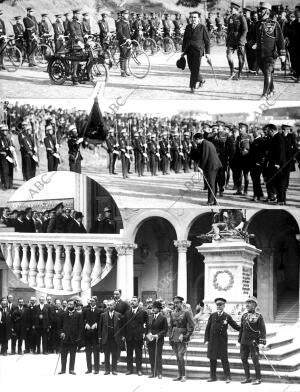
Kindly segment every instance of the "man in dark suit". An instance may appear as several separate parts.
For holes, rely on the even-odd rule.
[[[16,306],[13,310],[11,314],[12,328],[13,332],[12,341],[12,354],[16,354],[16,343],[18,343],[18,354],[22,354],[22,348],[23,340],[25,339],[26,325],[26,307],[24,304],[24,300],[23,298],[19,298],[18,302],[18,306]]]
[[[37,336],[37,353],[40,353],[41,343],[42,340],[42,344],[43,354],[47,354],[48,347],[47,346],[47,334],[49,331],[50,320],[48,319],[50,318],[49,311],[49,307],[45,302],[45,298],[46,297],[42,296],[39,298],[39,304],[35,306],[35,328]]]
[[[148,334],[148,315],[146,311],[138,307],[138,297],[133,297],[131,301],[131,308],[125,313],[124,318],[124,334],[126,339],[127,351],[127,371],[126,375],[129,375],[133,373],[133,351],[135,351],[136,368],[138,376],[142,376],[142,353],[144,334]]]
[[[119,289],[115,289],[117,290],[114,290],[113,296],[115,303],[115,311],[119,313],[123,316],[125,315],[125,314],[130,308],[129,304],[121,299],[121,290]]]
[[[113,375],[117,375],[117,361],[119,356],[120,348],[122,337],[121,333],[122,321],[121,314],[115,311],[115,302],[112,300],[110,300],[107,305],[107,311],[102,314],[100,319],[99,336],[99,340],[102,345],[104,351],[105,357],[105,371],[104,375],[110,374],[111,369]],[[112,362],[110,365],[110,355],[112,358]]]
[[[205,26],[200,23],[200,13],[196,11],[191,14],[192,23],[186,26],[184,34],[182,46],[183,56],[187,53],[187,60],[189,68],[191,73],[190,78],[190,88],[192,93],[194,93],[196,87],[196,83],[199,82],[199,87],[201,87],[205,82],[200,73],[201,59],[205,53],[207,59],[210,60],[210,42],[209,38],[208,33]]]
[[[216,189],[216,178],[218,171],[222,166],[221,162],[218,156],[215,146],[209,141],[204,139],[203,133],[196,133],[194,136],[196,147],[191,150],[191,158],[197,163],[199,168],[203,171],[204,180],[207,185],[208,191],[208,205],[212,205],[216,204],[216,195],[215,197]]]
[[[8,308],[8,303],[7,298],[3,297],[1,300],[0,309],[0,343],[1,349],[0,354],[3,355],[7,355],[8,345],[8,341],[11,337],[11,316],[10,312]]]
[[[168,325],[167,318],[161,313],[162,309],[162,303],[159,301],[154,301],[152,308],[152,313],[149,317],[149,331],[147,335],[147,345],[149,354],[149,358],[151,366],[151,373],[149,378],[153,378],[157,376],[160,380],[162,377],[162,353],[164,342],[164,338],[167,334],[168,330]]]
[[[98,374],[100,367],[100,357],[98,341],[99,327],[100,317],[102,312],[96,305],[96,301],[93,297],[90,299],[90,303],[83,311],[83,320],[85,341],[87,369],[86,374],[92,373],[92,352],[94,359],[94,374]]]
[[[32,208],[31,207],[27,207],[25,210],[25,216],[23,224],[24,226],[24,232],[29,233],[35,233],[35,227],[34,222],[32,218],[33,214]]]
[[[217,311],[211,314],[206,327],[204,341],[208,346],[207,355],[210,360],[210,379],[208,379],[208,382],[212,382],[217,380],[216,375],[217,359],[221,359],[226,383],[230,383],[231,379],[229,362],[228,361],[228,336],[227,334],[228,324],[233,328],[239,332],[240,328],[237,323],[233,320],[231,316],[224,311],[226,300],[223,298],[216,298],[215,301],[217,307]]]
[[[26,328],[25,337],[25,353],[31,353],[29,352],[35,353],[36,351],[36,342],[35,311],[36,299],[35,297],[31,297],[25,311],[25,330]]]
[[[76,211],[74,217],[73,221],[69,224],[67,229],[68,233],[86,233],[86,230],[82,222],[83,218],[83,214],[80,212]]]
[[[64,207],[63,203],[60,203],[54,208],[55,212],[51,218],[47,227],[47,232],[50,233],[62,233],[66,232],[66,219],[64,215],[63,214]]]
[[[112,127],[109,131],[109,134],[106,139],[107,150],[109,159],[109,174],[118,174],[116,173],[115,172],[115,165],[117,158],[119,154],[118,149],[118,145],[116,137],[114,135],[114,130]]]
[[[68,353],[70,354],[69,369],[69,374],[76,375],[74,371],[77,345],[81,340],[83,326],[82,321],[82,314],[75,311],[75,307],[74,300],[70,299],[68,301],[67,310],[63,314],[61,318],[61,326],[60,330],[61,344],[61,371],[57,374],[65,374],[66,372],[67,357]]]
[[[249,156],[250,174],[252,179],[253,187],[253,197],[252,201],[260,201],[263,197],[263,192],[261,184],[261,176],[263,171],[263,167],[265,158],[265,152],[266,144],[262,136],[262,131],[257,129],[253,131],[254,140],[250,145]]]

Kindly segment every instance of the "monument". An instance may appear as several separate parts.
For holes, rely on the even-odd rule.
[[[235,312],[247,298],[253,294],[253,270],[254,258],[262,252],[248,242],[251,237],[243,228],[245,221],[241,210],[220,210],[214,217],[211,231],[204,235],[198,236],[205,241],[208,241],[197,247],[198,252],[204,256],[205,272],[204,302],[206,306],[214,308],[214,299],[218,297],[224,297],[227,301],[226,310],[229,312]]]

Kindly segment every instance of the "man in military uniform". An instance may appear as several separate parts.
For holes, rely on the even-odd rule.
[[[83,15],[82,24],[82,30],[85,38],[89,35],[91,35],[91,25],[89,16],[88,12],[86,12],[81,15]]]
[[[64,26],[62,20],[62,15],[58,14],[56,16],[55,14],[56,20],[53,24],[54,37],[55,47],[55,52],[63,52],[65,49],[65,43],[64,34],[65,36]]]
[[[42,14],[41,15],[42,18],[38,25],[39,35],[40,38],[43,38],[45,34],[46,35],[49,34],[50,30],[47,20],[48,14],[44,13]]]
[[[133,143],[133,148],[135,160],[135,167],[137,174],[138,172],[138,177],[143,176],[143,155],[144,151],[143,150],[143,146],[141,140],[140,140],[138,132],[135,132],[134,135]]]
[[[168,140],[167,139],[167,132],[163,132],[162,135],[162,137],[159,143],[159,151],[160,151],[162,171],[163,175],[165,175],[169,174],[169,170],[168,172],[169,166],[169,162],[171,158],[170,153],[170,145]]]
[[[256,23],[255,30],[255,40],[252,47],[256,49],[259,68],[262,70],[264,77],[264,86],[262,96],[262,98],[270,98],[274,93],[274,84],[273,79],[275,59],[279,56],[282,62],[285,62],[285,42],[279,23],[271,18],[271,5],[268,3],[262,3],[260,8],[261,14],[260,20]]]
[[[15,19],[15,23],[13,26],[13,30],[15,37],[16,45],[18,49],[22,52],[23,51],[23,47],[24,31],[25,33],[24,27],[20,22],[20,20],[23,18],[20,16],[15,16],[14,19]]]
[[[128,70],[128,62],[130,51],[130,49],[128,45],[130,45],[131,41],[131,33],[130,26],[128,18],[129,18],[129,14],[127,10],[123,10],[122,13],[122,18],[118,24],[117,25],[117,38],[119,43],[120,55],[120,62],[121,76],[123,77],[130,76],[130,74]]]
[[[47,233],[62,233],[66,232],[67,227],[66,226],[67,219],[66,218],[63,214],[64,207],[63,203],[59,203],[53,210],[55,212],[53,216],[51,217],[47,227]]]
[[[151,12],[151,17],[149,21],[150,28],[149,32],[150,34],[150,38],[155,39],[156,35],[157,36],[159,28],[160,28],[160,21],[154,12]]]
[[[117,139],[114,135],[114,130],[115,129],[111,128],[107,137],[106,140],[107,149],[109,162],[108,163],[109,170],[109,174],[117,174],[115,171],[115,164],[117,159],[119,155]]]
[[[110,32],[109,30],[108,17],[106,13],[102,13],[101,15],[102,19],[98,22],[100,34],[100,41],[102,47],[104,43],[105,43],[108,37]]]
[[[222,364],[226,383],[230,383],[231,379],[229,362],[228,361],[228,334],[227,336],[228,324],[234,329],[238,331],[240,330],[239,325],[233,320],[231,316],[224,311],[225,305],[227,301],[223,298],[216,298],[215,301],[217,307],[217,311],[211,314],[208,320],[205,332],[204,342],[208,345],[207,355],[210,360],[210,379],[206,380],[209,382],[217,381],[216,373],[217,359],[221,359]]]
[[[104,209],[104,217],[100,220],[99,224],[98,233],[105,234],[116,234],[116,222],[112,216],[112,211],[110,207],[106,206]]]
[[[8,129],[7,125],[3,124],[4,125],[0,125],[0,165],[1,179],[2,185],[4,190],[11,189],[13,186],[13,173],[15,161],[13,156],[14,148],[12,141],[8,134]]]
[[[70,33],[70,24],[72,19],[71,18],[71,14],[72,13],[68,12],[64,14],[65,20],[63,22],[64,31],[65,35],[69,35]]]
[[[191,315],[191,312],[183,309],[183,303],[184,299],[179,296],[175,296],[173,299],[175,310],[171,312],[170,319],[170,332],[169,341],[172,348],[176,356],[178,368],[178,376],[174,380],[174,381],[186,382],[185,363],[184,356],[187,350],[188,343],[194,330],[194,322]]]
[[[78,9],[73,11],[73,18],[69,25],[70,41],[72,49],[77,51],[78,50],[83,50],[84,46],[84,34],[82,25],[80,22],[80,9],[79,11]],[[77,61],[73,61],[73,76],[72,74],[73,85],[77,85],[78,84],[78,80],[77,73],[79,62]]]
[[[70,150],[68,151],[69,157],[69,163],[70,171],[72,171],[80,174],[81,172],[81,166],[82,156],[80,152],[80,147],[84,142],[84,141],[83,137],[78,137],[77,129],[76,128],[75,124],[71,124],[69,128],[68,149]]]
[[[163,30],[163,37],[166,38],[170,37],[171,33],[171,20],[169,18],[169,14],[167,13],[165,13],[164,16],[165,17],[162,22]]]
[[[120,133],[121,133],[119,140],[119,147],[121,155],[122,174],[124,179],[128,178],[128,170],[130,162],[130,157],[127,150],[128,144],[128,143],[125,136],[126,132],[125,128],[124,130],[123,128]]]
[[[247,312],[242,317],[241,322],[241,326],[238,339],[238,344],[240,344],[240,353],[245,373],[245,379],[241,382],[244,384],[251,382],[248,358],[250,354],[255,370],[255,380],[252,384],[256,385],[261,383],[261,371],[259,359],[259,349],[263,349],[266,344],[266,327],[262,316],[256,309],[258,304],[256,297],[249,297],[246,302],[246,306]]]
[[[247,24],[245,17],[240,13],[240,6],[232,1],[231,6],[231,15],[228,20],[228,30],[226,42],[227,51],[226,52],[228,62],[230,69],[230,73],[229,80],[239,80],[243,69],[245,58],[245,47],[247,31],[248,31]],[[238,59],[238,72],[236,75],[234,72],[234,68],[233,55],[235,51],[237,51]]]
[[[182,48],[182,56],[187,55],[187,60],[189,68],[191,73],[190,78],[190,85],[191,93],[195,92],[197,81],[200,88],[205,82],[200,73],[201,60],[204,54],[209,61],[210,57],[210,42],[209,38],[208,33],[205,26],[200,23],[200,16],[199,12],[194,11],[191,16],[192,20],[192,23],[186,26],[183,39]]]
[[[137,14],[137,16],[135,20],[134,21],[131,26],[132,32],[132,39],[139,41],[141,37],[143,28],[142,20],[141,19],[141,15],[139,14]]]
[[[253,197],[252,201],[260,201],[263,197],[263,192],[261,184],[261,177],[263,170],[264,165],[266,148],[266,144],[262,136],[262,131],[256,128],[253,131],[253,141],[250,145],[249,156],[249,161],[250,173],[252,181],[253,187]]]
[[[6,28],[5,23],[1,17],[0,19],[0,71],[5,69],[3,62],[3,54],[1,53],[3,49],[4,45],[6,41]],[[0,16],[4,15],[3,14],[3,12],[1,9],[0,11]]]
[[[180,37],[181,36],[181,32],[183,25],[181,18],[181,14],[180,13],[176,13],[175,15],[175,19],[173,21],[174,29],[174,33],[176,37]]]
[[[249,178],[250,165],[249,158],[249,153],[251,142],[252,141],[248,132],[248,125],[243,123],[239,123],[239,135],[236,141],[236,150],[235,155],[236,163],[235,174],[237,190],[235,194],[238,195],[244,195],[246,196],[248,192]],[[242,193],[242,189],[243,177],[244,179],[244,187]]]
[[[172,137],[171,146],[171,156],[172,168],[177,175],[180,171],[181,165],[180,144],[179,135],[177,131],[175,131]]]
[[[35,177],[36,169],[36,168],[38,164],[38,158],[36,154],[36,148],[34,138],[33,131],[30,124],[26,124],[25,128],[26,132],[22,138],[22,142],[21,147],[23,148],[24,158],[24,176],[25,176],[24,180],[27,181],[32,178]]]
[[[192,145],[190,138],[190,133],[189,131],[185,131],[184,133],[184,137],[182,141],[182,151],[183,155],[182,159],[183,163],[183,169],[185,173],[188,173],[189,171],[191,162],[190,161],[190,153]]]
[[[45,131],[46,136],[44,139],[44,145],[46,149],[47,155],[48,167],[48,171],[57,171],[57,168],[60,161],[60,158],[57,149],[57,144],[55,138],[53,134],[53,128],[51,124],[50,124],[46,126]]]
[[[36,44],[36,38],[38,34],[38,24],[36,19],[32,12],[34,12],[33,8],[29,7],[28,9],[27,7],[27,16],[23,18],[23,22],[25,29],[24,37],[26,41],[27,51],[28,63],[29,61],[29,67],[33,67],[37,65],[34,62],[33,54],[33,50]]]
[[[144,13],[143,16],[142,21],[141,19],[142,25],[142,29],[144,37],[148,37],[149,35],[150,29],[150,25],[148,17],[146,13]]]
[[[157,172],[158,164],[159,158],[160,160],[159,148],[158,144],[156,140],[156,136],[154,133],[151,135],[151,139],[150,139],[147,144],[147,148],[149,159],[149,164],[150,168],[151,176],[157,176]]]

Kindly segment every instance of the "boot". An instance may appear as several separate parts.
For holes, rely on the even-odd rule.
[[[125,66],[125,60],[121,59],[123,60],[120,60],[121,78],[122,77],[126,77]]]
[[[129,70],[129,65],[128,67],[129,63],[129,61],[127,58],[125,61],[125,72],[126,76],[131,76],[131,74]]]

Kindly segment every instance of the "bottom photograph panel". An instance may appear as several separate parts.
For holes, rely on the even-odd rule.
[[[0,288],[1,296],[0,319],[1,371],[25,374],[32,365],[40,375],[53,377],[67,371],[71,374],[100,373],[118,375],[121,382],[124,373],[166,380],[161,384],[161,389],[169,387],[168,377],[189,382],[191,388],[200,384],[193,384],[193,379],[221,380],[256,384],[269,383],[268,390],[276,390],[300,381],[299,306],[300,212],[296,209],[180,209],[119,209],[123,225],[119,233],[84,233],[81,242],[73,232],[19,233],[2,218],[0,229],[1,246],[0,259]],[[133,386],[134,378],[126,378],[126,387]],[[64,216],[69,208],[62,206],[59,215]],[[224,367],[216,370],[218,358]],[[109,273],[102,274],[109,263]],[[50,354],[40,358],[34,354]],[[70,354],[68,369],[65,361]],[[9,214],[9,204],[3,208]]]

